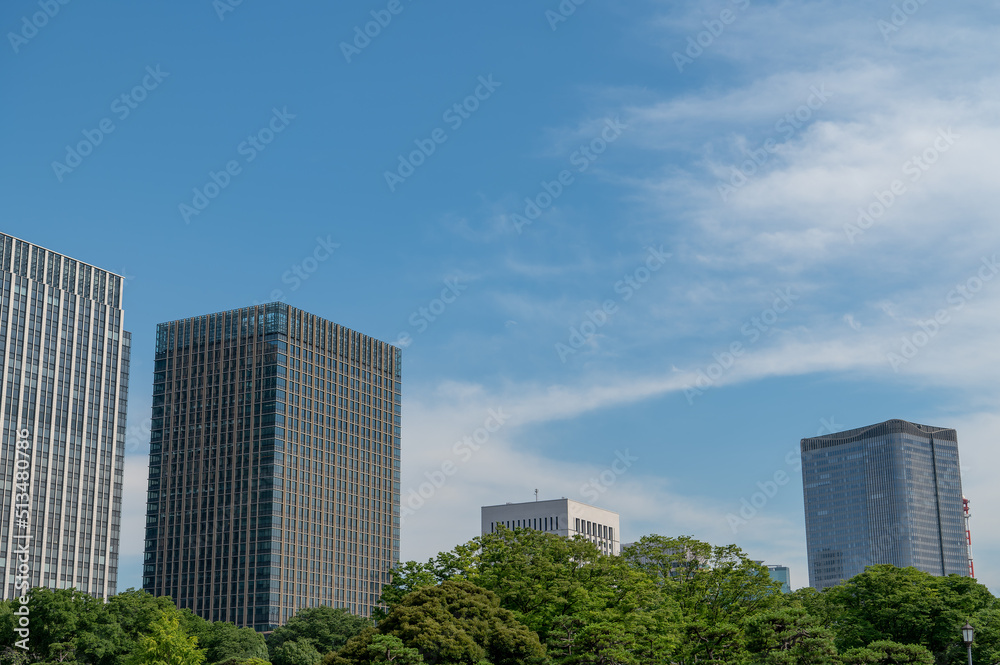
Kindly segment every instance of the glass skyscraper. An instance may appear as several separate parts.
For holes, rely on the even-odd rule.
[[[170,595],[178,605],[212,621],[227,621],[265,631],[284,623],[299,609],[323,605],[346,608],[357,614],[369,616],[399,559],[400,349],[282,303],[271,303],[159,324],[156,337],[143,589],[155,595]]]
[[[801,444],[808,561],[810,585],[819,590],[862,573],[867,565],[890,564],[900,567],[910,566],[935,575],[968,575],[968,553],[965,532],[957,436],[954,429],[925,426],[899,420],[891,420],[880,424],[818,437],[802,439]]]
[[[75,588],[102,599],[116,593],[130,345],[130,333],[123,331],[122,277],[11,236],[0,234],[0,272],[3,304],[0,313],[0,359],[3,375],[0,398],[3,408],[3,430],[0,451],[0,568],[4,576],[3,598],[19,597],[27,587]]]

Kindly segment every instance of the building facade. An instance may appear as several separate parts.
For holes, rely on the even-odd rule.
[[[791,593],[791,585],[790,570],[788,567],[780,565],[766,565],[771,579],[781,584],[781,593]]]
[[[499,524],[509,529],[530,528],[566,537],[582,536],[593,542],[604,554],[617,555],[621,552],[619,514],[569,499],[561,499],[507,504],[481,507],[482,534],[494,533]]]
[[[130,336],[123,328],[122,277],[11,236],[0,234],[0,272],[3,304],[0,316],[0,359],[4,379],[0,386],[4,423],[0,455],[0,570],[4,575],[3,598],[20,597],[28,587],[75,588],[102,599],[116,593],[126,421]]]
[[[329,604],[368,617],[399,558],[400,349],[282,303],[272,303],[159,324],[156,342],[143,588],[154,595],[170,595],[178,605],[212,621],[227,621],[265,631],[285,623],[299,609]]]
[[[925,426],[899,420],[891,420],[883,423],[819,437],[802,439],[801,446],[808,561],[810,585],[820,590],[862,573],[866,566],[878,564],[912,567],[936,575],[969,574],[957,437],[954,429]]]

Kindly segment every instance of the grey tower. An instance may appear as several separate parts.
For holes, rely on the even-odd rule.
[[[819,590],[863,572],[867,565],[890,564],[900,567],[910,566],[935,575],[969,575],[956,430],[915,424],[900,420],[891,420],[880,424],[813,438],[802,439],[801,444],[808,561],[810,585]]]
[[[0,316],[0,366],[4,375],[0,390],[4,418],[0,465],[0,571],[3,575],[3,598],[19,597],[27,587],[75,588],[102,599],[116,593],[130,345],[130,333],[123,331],[122,277],[11,236],[0,234],[0,273],[3,304]]]
[[[369,615],[399,558],[400,349],[279,302],[159,324],[156,338],[143,588],[154,595],[170,595],[178,605],[212,621],[227,621],[265,631],[284,623],[299,609],[323,605],[346,608],[357,614]]]

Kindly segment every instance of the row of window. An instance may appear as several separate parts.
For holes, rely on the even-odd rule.
[[[558,532],[560,528],[558,516],[550,517],[509,520],[491,523],[491,533],[495,533],[497,524],[501,525],[510,530],[517,528],[529,528],[542,531],[551,532]]]
[[[586,520],[580,518],[576,518],[575,523],[576,531],[578,534],[596,537],[605,540],[614,541],[614,531],[613,527]]]
[[[528,528],[548,532],[558,532],[560,528],[559,516],[552,516],[496,521],[491,522],[491,533],[495,533],[498,524],[510,529],[521,528]],[[614,528],[606,525],[575,517],[575,534],[587,536],[612,542],[614,541]],[[562,528],[569,528],[565,523]]]

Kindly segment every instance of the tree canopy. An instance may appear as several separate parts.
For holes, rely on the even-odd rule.
[[[274,665],[310,665],[320,660],[324,654],[340,649],[352,637],[360,633],[372,623],[367,619],[350,614],[346,609],[338,609],[328,606],[301,609],[287,624],[273,631],[267,641],[267,646]]]
[[[965,665],[967,656],[958,630],[968,620],[976,629],[973,665],[1000,663],[1000,605],[986,587],[962,575],[938,577],[914,569],[877,565],[835,587],[782,594],[766,570],[734,545],[717,546],[689,537],[646,536],[616,556],[604,555],[586,538],[564,538],[532,529],[500,529],[421,562],[398,565],[383,593],[377,622],[326,606],[303,609],[267,637],[227,622],[209,622],[188,610],[178,610],[172,600],[129,589],[105,602],[74,590],[32,589],[27,596],[31,628],[26,650],[16,648],[20,603],[16,600],[0,601],[0,665],[54,664],[79,665],[615,665]]]
[[[821,593],[809,588],[784,595],[765,567],[751,560],[736,545],[714,546],[691,537],[647,536],[623,550],[620,556],[605,556],[585,538],[567,539],[530,529],[499,529],[422,563],[408,562],[396,568],[392,583],[383,589],[382,621],[326,661],[340,665],[380,663],[396,657],[402,662],[467,662],[479,653],[468,644],[449,654],[434,650],[422,636],[439,634],[431,630],[402,630],[398,622],[405,616],[405,626],[442,625],[440,604],[428,603],[432,589],[443,590],[459,580],[493,594],[500,607],[540,638],[545,662],[554,665],[688,665],[714,663],[740,665],[832,665],[844,663],[934,663],[938,665],[965,665],[965,652],[958,630],[969,619],[979,631],[974,650],[974,665],[993,665],[1000,653],[1000,608],[987,588],[964,576],[935,577],[914,569],[874,566],[855,578]],[[397,653],[387,646],[384,660],[372,660],[378,636],[398,637],[397,647],[417,650]]]

